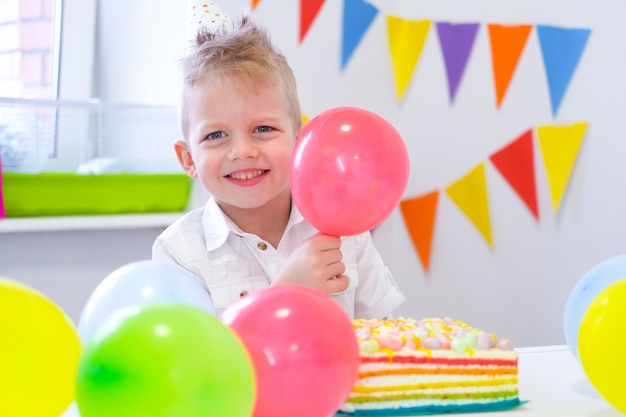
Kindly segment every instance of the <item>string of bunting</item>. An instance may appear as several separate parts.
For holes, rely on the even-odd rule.
[[[553,117],[557,114],[564,95],[581,57],[591,32],[585,28],[568,28],[546,25],[533,25],[529,24],[511,25],[488,23],[487,28],[490,42],[494,85],[496,94],[496,107],[500,109],[532,29],[536,28],[542,55],[550,96]],[[397,100],[401,101],[404,97],[419,61],[422,50],[433,25],[433,21],[429,19],[414,20],[392,15],[383,15],[386,21],[388,42]],[[464,23],[434,22],[446,69],[450,103],[454,101],[466,66],[469,60],[481,23],[475,22]],[[381,13],[377,7],[365,0],[343,0],[341,54],[340,67],[344,71],[373,22]],[[326,0],[300,0],[300,20],[299,43],[303,42]],[[252,11],[262,1],[253,0],[251,5]]]
[[[490,47],[496,109],[500,108],[533,28],[537,32],[551,103],[552,116],[555,118],[591,33],[590,29],[527,24],[511,25],[492,23],[468,22],[464,23],[434,22],[429,19],[414,20],[392,15],[385,15],[387,36],[397,101],[402,101],[417,67],[423,47],[433,26],[438,37],[446,70],[450,104],[454,101],[481,25],[486,26]],[[541,151],[553,212],[558,212],[588,126],[587,120],[567,125],[547,125],[530,128],[452,183],[440,189],[400,201],[400,210],[425,272],[429,270],[431,247],[439,198],[443,190],[474,226],[491,248],[494,244],[491,227],[489,196],[486,179],[486,164],[490,163],[513,190],[535,219],[539,222],[534,157],[537,141]],[[340,70],[345,70],[351,58],[358,50],[364,36],[377,17],[383,14],[376,6],[365,0],[344,0],[343,7]],[[302,43],[322,8],[326,0],[300,0],[300,23],[299,42]],[[262,0],[252,0],[252,11]]]
[[[544,165],[554,213],[558,212],[589,123],[583,121],[568,125],[539,126],[534,129],[529,129],[506,145],[489,156],[488,160],[510,186],[537,221],[539,221],[534,160],[535,136],[539,144]],[[452,183],[443,188],[448,197],[453,201],[477,229],[488,244],[493,247],[488,191],[486,177],[486,161],[482,161],[467,173]],[[425,270],[428,271],[432,240],[440,191],[436,190],[401,201],[400,208],[405,224]]]

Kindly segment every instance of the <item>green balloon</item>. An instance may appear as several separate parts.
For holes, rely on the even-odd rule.
[[[211,416],[250,417],[254,406],[256,384],[253,365],[246,349],[235,333],[215,316],[194,307],[181,304],[167,303],[126,308],[114,314],[100,326],[84,348],[79,360],[76,382],[76,401],[81,417],[206,417]]]

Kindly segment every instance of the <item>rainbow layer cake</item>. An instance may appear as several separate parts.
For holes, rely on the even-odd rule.
[[[396,320],[352,320],[360,347],[361,359],[358,378],[351,394],[341,408],[339,414],[388,416],[489,411],[510,409],[522,404],[518,396],[518,355],[513,349],[511,341],[472,327],[462,321],[445,318],[430,318],[419,320],[401,318]]]

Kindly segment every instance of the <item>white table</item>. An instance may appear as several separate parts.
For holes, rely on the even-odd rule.
[[[604,400],[595,390],[588,380],[582,367],[566,345],[516,349],[519,353],[519,398],[530,402],[514,410],[484,414],[489,417],[537,416],[549,417],[624,417],[624,415]]]
[[[520,399],[529,402],[518,408],[506,411],[482,413],[448,414],[448,416],[460,415],[490,417],[519,417],[523,416],[544,417],[623,417],[625,416],[600,397],[588,381],[580,364],[565,345],[525,348],[518,348],[519,356],[519,383]],[[76,407],[72,406],[62,417],[79,417]]]

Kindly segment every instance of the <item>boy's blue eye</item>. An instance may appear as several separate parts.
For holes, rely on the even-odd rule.
[[[206,138],[212,140],[223,138],[225,136],[224,132],[220,131],[216,131],[216,132],[209,133]]]
[[[256,132],[262,133],[263,132],[269,132],[275,130],[272,127],[268,126],[260,126],[256,128]]]

